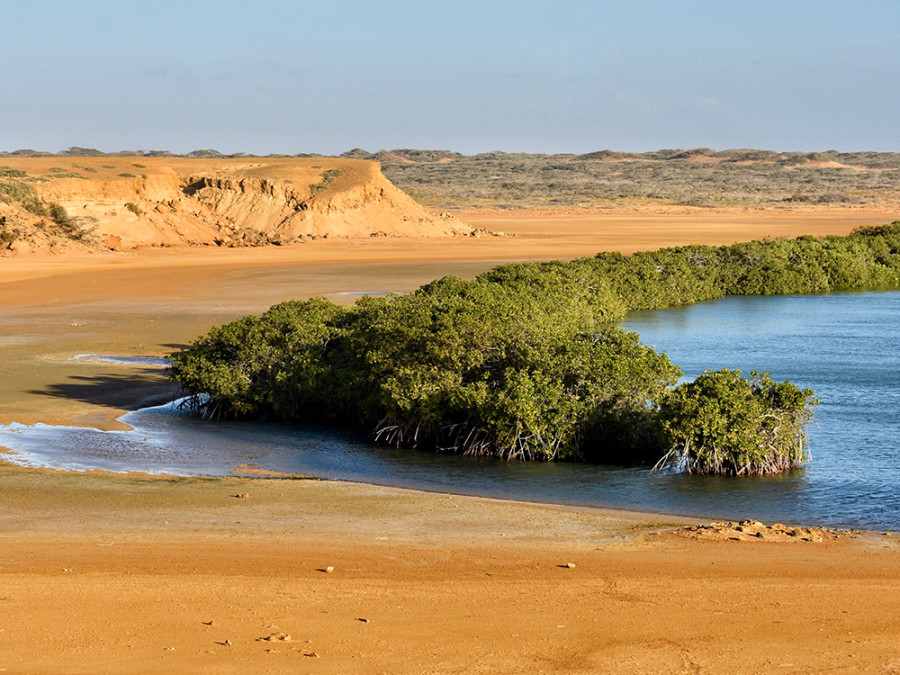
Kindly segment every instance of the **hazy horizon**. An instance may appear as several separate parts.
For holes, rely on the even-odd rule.
[[[561,156],[576,157],[601,152],[609,152],[625,155],[639,155],[661,153],[690,153],[694,151],[710,151],[715,154],[722,155],[732,152],[754,151],[771,152],[782,155],[799,154],[824,154],[828,153],[849,154],[861,153],[892,154],[900,154],[892,151],[820,149],[726,148],[693,147],[689,148],[660,148],[644,151],[634,151],[626,149],[600,148],[581,153],[563,152],[527,152],[515,150],[488,150],[471,153],[461,153],[450,148],[385,148],[371,149],[356,147],[332,154],[300,152],[296,153],[275,152],[263,154],[240,151],[222,152],[215,148],[198,148],[185,152],[177,152],[162,148],[128,148],[108,151],[85,146],[70,146],[58,150],[31,148],[0,149],[0,156],[34,152],[38,156],[57,156],[88,157],[92,156],[92,151],[98,151],[104,156],[139,156],[150,158],[158,154],[185,157],[196,154],[199,159],[217,153],[225,157],[235,157],[240,156],[261,158],[274,157],[343,157],[361,151],[371,155],[382,153],[426,152],[459,154],[468,157],[498,153],[508,155]]]

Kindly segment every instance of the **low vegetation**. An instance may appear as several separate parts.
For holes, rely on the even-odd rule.
[[[315,195],[326,190],[336,179],[344,173],[342,169],[328,169],[322,172],[320,182],[310,185],[310,191],[311,195]]]
[[[681,372],[666,359],[615,325],[630,310],[655,309],[740,294],[787,294],[900,285],[900,224],[861,229],[848,236],[759,241],[721,247],[689,246],[623,256],[612,252],[570,262],[512,264],[498,267],[469,281],[447,276],[404,296],[362,299],[352,307],[340,307],[322,299],[278,304],[265,313],[215,328],[172,357],[172,377],[189,394],[189,404],[207,415],[248,417],[363,427],[378,441],[404,446],[510,458],[610,462],[668,461],[688,471],[740,474],[778,472],[804,463],[805,425],[814,401],[811,392],[758,375],[744,381],[734,372],[707,373],[693,383],[672,388]]]
[[[493,152],[469,156],[445,151],[399,150],[370,153],[358,149],[345,155],[378,160],[386,177],[423,204],[435,208],[599,208],[613,206],[625,201],[702,207],[735,206],[845,205],[896,202],[900,196],[900,153],[784,152],[744,149],[718,151],[700,148],[691,150],[663,150],[645,153],[602,151],[578,155],[566,154],[549,155]]]
[[[63,206],[55,202],[45,201],[39,198],[33,184],[25,172],[0,166],[0,177],[5,177],[0,182],[0,203],[10,204],[33,216],[45,218],[37,223],[41,229],[49,231],[55,236],[59,236],[77,241],[86,241],[93,233],[93,224],[82,218],[71,217]],[[0,222],[0,242],[3,248],[9,247],[24,231],[23,223],[17,221],[15,215],[5,215]]]

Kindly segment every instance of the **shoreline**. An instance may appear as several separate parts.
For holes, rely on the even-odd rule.
[[[722,515],[728,505],[720,505],[720,511],[709,510],[706,514],[695,512],[636,507],[573,501],[561,501],[559,497],[536,498],[532,496],[519,496],[497,489],[493,494],[477,487],[470,487],[465,484],[424,486],[403,484],[410,479],[385,477],[384,480],[321,475],[270,468],[258,463],[237,465],[227,473],[205,473],[186,468],[152,470],[136,468],[119,470],[99,467],[81,468],[63,468],[32,460],[15,461],[12,456],[18,452],[0,444],[0,468],[100,476],[117,477],[156,478],[168,481],[217,479],[294,481],[307,480],[407,491],[416,494],[439,495],[565,509],[582,509],[604,513],[629,514],[642,518],[660,518],[669,521],[694,524],[717,522],[734,522],[761,517],[750,510],[739,517]],[[885,532],[883,527],[862,523],[832,523],[801,517],[765,518],[771,524],[777,521],[792,527],[820,529],[837,533],[860,532],[872,534]],[[117,416],[114,425],[92,426],[87,429],[99,431],[139,432],[141,427],[134,427],[121,420],[127,414],[172,405],[178,399],[170,399],[155,405],[131,407]],[[301,435],[306,428],[301,425],[296,428]],[[435,467],[436,477],[440,472],[440,467]],[[70,425],[47,425],[75,428]],[[895,534],[900,534],[900,530],[889,530]],[[433,454],[420,450],[425,456]]]
[[[416,488],[358,480],[329,478],[308,474],[285,473],[263,469],[252,469],[245,473],[236,471],[224,475],[139,471],[117,471],[106,469],[66,469],[43,465],[19,464],[4,456],[0,449],[0,474],[9,480],[17,471],[94,477],[114,482],[118,479],[127,480],[157,480],[170,482],[207,480],[214,481],[246,481],[251,484],[260,481],[308,481],[339,486],[355,486],[365,489],[380,489],[399,492],[413,496],[431,496],[481,501],[488,503],[515,505],[591,514],[602,517],[630,520],[659,521],[668,524],[659,532],[675,529],[682,526],[707,524],[713,521],[726,523],[729,519],[644,510],[622,507],[535,500],[531,499],[482,495],[439,489]],[[792,526],[847,532],[853,531],[874,535],[878,530],[839,529],[800,523],[787,523]]]

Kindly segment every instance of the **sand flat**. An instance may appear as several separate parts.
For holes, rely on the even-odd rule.
[[[35,471],[0,464],[0,668],[10,672],[584,672],[900,672],[900,548],[897,537],[875,534],[818,542],[704,540],[659,531],[687,522],[683,518],[513,503],[321,481],[245,479],[178,479]],[[478,213],[463,221],[519,236],[420,240],[389,238],[354,241],[321,241],[278,249],[160,249],[103,255],[20,257],[0,260],[1,359],[0,422],[41,420],[113,427],[119,411],[172,393],[157,370],[70,360],[77,353],[162,355],[215,324],[293,297],[371,290],[407,291],[441,274],[472,275],[500,261],[568,257],[683,243],[724,243],[763,236],[836,233],[896,219],[888,210],[826,209],[821,211],[609,214]]]
[[[403,672],[628,672],[897,672],[897,617],[900,610],[900,547],[895,537],[871,536],[830,542],[702,541],[657,531],[680,524],[677,518],[589,509],[560,508],[320,481],[146,478],[4,469],[2,479],[0,666],[10,672]]]

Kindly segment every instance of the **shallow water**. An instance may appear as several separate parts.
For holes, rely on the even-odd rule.
[[[562,464],[513,463],[380,448],[335,430],[252,423],[202,421],[169,405],[129,413],[121,419],[135,429],[127,432],[41,425],[0,427],[0,445],[14,449],[13,462],[77,470],[94,469],[212,475],[225,475],[258,467],[275,471],[430,490],[557,503],[608,506],[716,518],[753,519],[869,529],[900,529],[900,450],[896,439],[900,438],[900,340],[897,336],[900,292],[769,298],[731,298],[681,309],[634,314],[622,325],[666,353],[691,377],[709,367],[765,370],[778,380],[789,379],[802,387],[811,387],[822,401],[810,432],[814,460],[808,469],[772,479],[687,476],[671,473],[652,475],[644,468]]]
[[[92,354],[78,354],[71,357],[71,360],[91,361],[127,365],[136,365],[166,367],[170,365],[170,361],[166,358],[162,357],[136,356],[124,356],[97,354]]]

